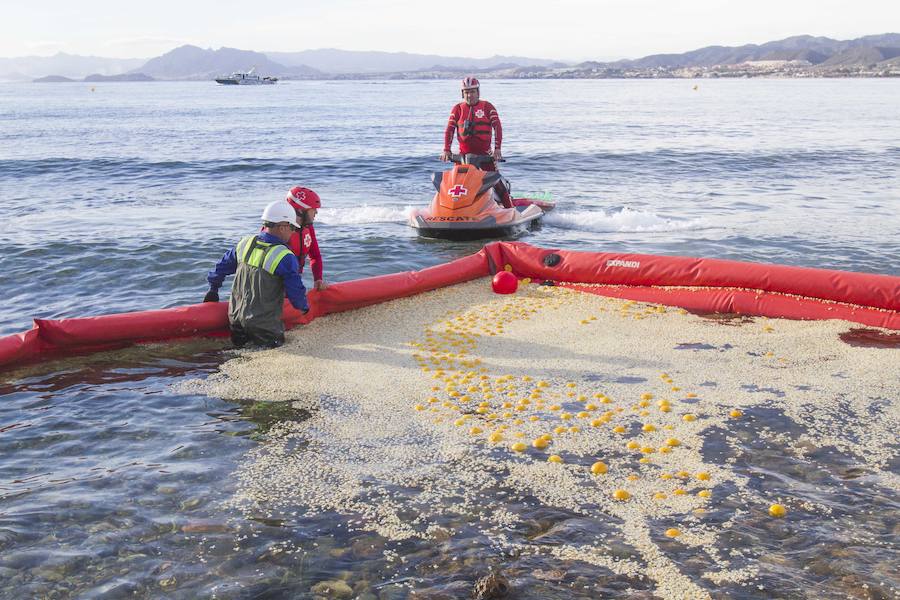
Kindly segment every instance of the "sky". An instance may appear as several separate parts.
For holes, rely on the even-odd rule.
[[[866,35],[900,31],[900,0],[679,0],[490,0],[486,2],[434,2],[430,0],[258,0],[252,2],[229,0],[45,0],[41,1],[7,0],[0,7],[0,57],[47,56],[60,52],[116,58],[153,58],[185,43],[211,49],[224,46],[257,51],[292,51],[331,48],[477,57],[503,55],[578,61],[634,58],[659,53],[679,53],[710,45],[733,46],[771,41],[802,34],[850,39]]]

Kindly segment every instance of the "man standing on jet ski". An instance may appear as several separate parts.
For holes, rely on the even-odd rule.
[[[480,99],[480,83],[475,77],[469,76],[462,80],[461,92],[464,101],[455,105],[451,111],[445,134],[444,148],[440,157],[445,163],[450,160],[453,137],[455,131],[459,141],[460,154],[474,154],[492,158],[478,166],[484,171],[497,171],[496,163],[502,160],[501,146],[502,138],[502,127],[498,112],[490,102]],[[502,180],[494,187],[506,208],[512,207],[509,191]],[[490,151],[492,134],[494,138],[494,150]]]

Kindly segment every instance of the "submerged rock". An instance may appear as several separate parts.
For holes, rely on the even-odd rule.
[[[476,600],[492,600],[506,598],[510,591],[510,584],[504,575],[499,572],[493,572],[488,575],[478,580],[475,584],[473,591],[473,598]]]
[[[317,597],[322,597],[332,599],[337,599],[350,598],[354,596],[353,590],[346,582],[339,580],[330,580],[317,583],[310,588],[310,592]]]

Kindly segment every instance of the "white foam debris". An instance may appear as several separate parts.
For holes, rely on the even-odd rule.
[[[283,400],[312,412],[308,420],[274,426],[238,471],[239,491],[231,503],[250,515],[276,516],[301,507],[310,514],[332,511],[352,517],[355,527],[374,531],[391,540],[452,537],[458,524],[477,529],[504,549],[517,544],[507,533],[520,522],[512,504],[527,500],[601,520],[636,552],[632,560],[611,557],[603,540],[551,546],[551,556],[605,567],[615,573],[652,578],[657,595],[667,598],[709,598],[709,583],[748,582],[756,576],[753,552],[729,553],[718,541],[738,520],[763,513],[776,499],[800,510],[828,512],[805,498],[771,498],[765,487],[751,485],[754,473],[736,464],[752,440],[784,443],[802,458],[829,447],[869,470],[872,484],[898,490],[898,478],[883,469],[897,457],[900,388],[898,350],[855,347],[837,341],[839,335],[855,325],[837,321],[755,320],[734,328],[675,309],[607,298],[568,289],[522,284],[514,296],[495,296],[484,279],[412,297],[322,318],[288,333],[287,345],[275,350],[243,353],[202,384],[208,394],[228,399]],[[707,555],[710,569],[698,580],[684,573],[666,551],[676,543]],[[789,433],[754,426],[754,412],[765,409],[793,422]],[[747,506],[725,520],[706,521],[707,511],[716,511],[727,493]],[[593,475],[591,465],[602,460],[607,471]],[[704,447],[715,437],[716,452]]]

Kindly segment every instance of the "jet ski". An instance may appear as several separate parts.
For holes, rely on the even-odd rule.
[[[432,179],[436,192],[428,208],[411,210],[408,222],[417,232],[420,237],[461,241],[491,238],[510,238],[540,227],[541,218],[556,205],[550,202],[532,198],[510,198],[511,206],[505,207],[494,186],[501,182],[509,190],[509,182],[497,171],[484,171],[479,167],[491,161],[490,157],[472,154],[452,154],[451,161],[455,164],[449,171],[432,173]]]

